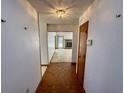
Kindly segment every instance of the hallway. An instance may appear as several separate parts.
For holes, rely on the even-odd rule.
[[[1,93],[124,93],[123,84],[123,48],[123,0],[1,0]]]
[[[76,74],[75,70],[76,72],[76,66],[75,64],[67,63],[51,63],[48,67],[45,73],[39,86],[36,92],[37,93],[85,93],[82,88],[77,78]]]

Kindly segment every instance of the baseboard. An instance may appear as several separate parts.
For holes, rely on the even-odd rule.
[[[71,62],[72,64],[76,64],[76,62]]]
[[[48,66],[50,64],[41,64],[41,66]]]

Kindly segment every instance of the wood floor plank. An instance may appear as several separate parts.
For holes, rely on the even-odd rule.
[[[75,64],[67,63],[51,63],[48,67],[42,79],[41,84],[40,82],[38,89],[37,87],[36,93],[84,93],[84,91],[79,82],[77,78],[76,71],[75,73],[76,69],[75,71],[76,67]]]

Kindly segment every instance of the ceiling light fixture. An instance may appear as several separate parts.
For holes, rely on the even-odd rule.
[[[57,10],[56,12],[58,17],[61,18],[63,18],[64,14],[65,16],[65,11],[63,10]]]

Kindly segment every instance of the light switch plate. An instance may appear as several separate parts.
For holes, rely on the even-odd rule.
[[[88,40],[87,41],[87,46],[92,46],[93,42],[94,41],[90,39]]]

